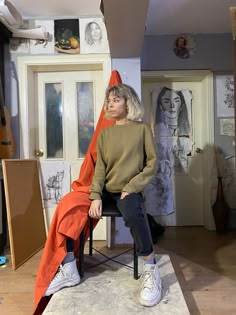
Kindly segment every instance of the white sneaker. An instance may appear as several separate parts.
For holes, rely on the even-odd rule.
[[[161,280],[159,271],[158,266],[157,264],[144,264],[143,274],[142,275],[140,279],[141,284],[140,301],[141,305],[150,307],[155,305],[158,304],[161,298]]]
[[[44,295],[44,296],[48,296],[53,294],[61,289],[65,287],[69,287],[77,285],[80,281],[80,277],[77,268],[76,264],[76,260],[73,261],[60,266],[57,273],[56,273]]]

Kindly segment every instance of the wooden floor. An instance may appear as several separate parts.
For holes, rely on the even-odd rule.
[[[189,309],[191,315],[236,315],[236,231],[231,231],[224,235],[218,235],[214,232],[208,231],[201,227],[184,227],[182,228],[167,228],[165,234],[159,242],[155,249],[157,253],[169,254]],[[34,284],[36,275],[42,252],[40,251],[16,271],[12,271],[10,262],[4,267],[0,268],[0,315],[25,315],[32,314],[33,306],[33,296]],[[104,242],[96,242],[96,247],[107,252]],[[118,246],[113,252],[119,252],[122,246]]]

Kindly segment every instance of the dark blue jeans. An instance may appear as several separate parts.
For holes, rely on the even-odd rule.
[[[124,220],[126,226],[129,228],[135,244],[138,256],[147,256],[153,252],[153,245],[147,217],[144,211],[143,202],[143,198],[141,193],[132,193],[128,195],[123,199],[120,199],[120,193],[110,193],[104,190],[102,198],[103,206],[107,204],[105,203],[115,202],[117,207],[121,213]],[[67,251],[74,251],[74,241],[71,239],[67,239]]]

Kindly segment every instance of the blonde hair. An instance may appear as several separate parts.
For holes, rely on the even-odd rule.
[[[119,84],[110,87],[106,89],[105,95],[104,108],[106,118],[111,119],[111,116],[109,115],[108,108],[108,98],[110,94],[111,93],[112,93],[117,97],[122,97],[125,99],[128,110],[127,117],[127,119],[132,120],[139,120],[143,115],[143,107],[138,96],[136,92],[131,86],[124,84]]]

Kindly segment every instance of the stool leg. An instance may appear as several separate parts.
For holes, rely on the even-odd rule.
[[[137,280],[138,280],[139,276],[138,275],[138,257],[136,251],[136,246],[134,243],[133,253],[134,259],[133,257],[134,261],[134,279]]]
[[[84,274],[84,252],[85,238],[84,231],[83,229],[80,235],[80,239],[79,256],[79,273],[81,278],[83,278]]]
[[[92,256],[93,246],[93,220],[90,216],[89,221],[89,227],[90,233],[89,248],[89,255]]]

